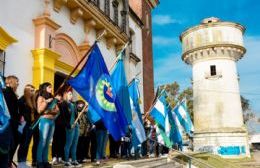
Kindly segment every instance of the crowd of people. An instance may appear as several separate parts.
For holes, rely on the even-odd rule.
[[[28,167],[27,163],[27,158],[28,152],[32,152],[32,166],[40,168],[48,168],[56,164],[64,164],[65,167],[79,167],[88,159],[95,164],[99,164],[109,158],[135,158],[159,155],[159,151],[167,153],[167,148],[160,147],[156,142],[156,134],[155,127],[151,126],[148,120],[144,121],[144,126],[148,140],[144,142],[136,148],[133,148],[131,142],[131,127],[129,127],[126,135],[119,141],[115,141],[109,133],[101,119],[93,123],[88,115],[88,103],[82,100],[73,100],[73,93],[71,88],[67,88],[60,92],[54,97],[52,83],[46,82],[41,84],[37,90],[33,85],[27,84],[24,89],[24,94],[19,98],[16,92],[19,84],[19,79],[15,76],[8,76],[5,80],[6,88],[2,90],[10,115],[9,135],[6,138],[8,148],[8,152],[4,152],[0,151],[0,168],[13,167],[16,165],[13,161],[16,150],[17,154],[18,167],[24,168]],[[48,160],[50,144],[52,148],[52,162]],[[109,144],[110,154],[106,156],[106,147],[109,139]],[[29,151],[30,143],[33,138],[32,150]]]

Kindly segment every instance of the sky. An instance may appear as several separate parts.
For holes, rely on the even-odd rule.
[[[210,17],[217,17],[224,21],[238,22],[247,28],[244,35],[244,44],[247,51],[243,58],[237,63],[237,67],[240,78],[239,85],[240,83],[240,92],[245,98],[249,99],[252,111],[254,111],[256,115],[260,117],[260,0],[176,0],[160,0],[159,6],[154,9],[152,13],[153,39],[154,74],[155,86],[156,86],[176,81],[180,84],[181,90],[191,86],[191,79],[192,75],[191,66],[185,64],[181,59],[181,44],[179,40],[179,35],[188,28],[199,24],[202,19]],[[255,132],[260,132],[260,124],[252,122],[250,126]]]

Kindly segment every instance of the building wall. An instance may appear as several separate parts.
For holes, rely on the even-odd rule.
[[[18,92],[19,95],[22,95],[24,86],[28,83],[32,84],[32,69],[33,59],[31,51],[34,47],[34,26],[32,20],[35,17],[40,15],[43,11],[43,1],[25,0],[18,1],[14,0],[10,0],[8,1],[3,1],[0,6],[0,24],[4,29],[8,31],[8,33],[18,40],[18,42],[13,44],[7,48],[6,53],[6,59],[5,76],[12,75],[16,75],[20,79],[19,83]],[[28,4],[35,7],[28,9]]]
[[[137,62],[131,59],[129,59],[129,73],[130,81],[136,77],[136,78],[140,80],[139,88],[141,99],[141,109],[142,113],[144,112],[143,87],[143,71],[142,73],[143,65],[143,54],[142,33],[142,29],[140,25],[130,16],[129,19],[129,28],[134,32],[134,36],[132,40],[132,51],[140,60],[140,62]]]
[[[241,128],[243,125],[242,111],[240,97],[236,64],[233,60],[222,60],[211,60],[207,61],[199,62],[193,65],[193,80],[194,102],[194,117],[195,131],[200,131],[213,130],[232,127]],[[221,77],[209,79],[207,76],[210,76],[210,68],[211,64],[216,66],[217,74],[221,74]],[[232,118],[232,120],[229,119]]]
[[[14,37],[18,40],[18,42],[8,47],[6,51],[6,61],[5,76],[12,75],[16,75],[20,80],[20,85],[18,89],[18,94],[22,96],[24,86],[29,83],[32,83],[33,69],[33,59],[31,51],[35,46],[35,27],[32,20],[43,14],[44,8],[44,1],[26,0],[16,1],[12,0],[2,2],[0,9],[0,25],[6,30]],[[50,14],[51,14],[50,18],[60,25],[61,27],[56,33],[64,33],[70,37],[76,43],[77,47],[85,41],[92,45],[96,38],[96,33],[95,29],[91,29],[87,35],[84,30],[84,22],[80,17],[74,25],[70,21],[70,12],[68,8],[64,6],[61,9],[58,13],[53,10],[53,1],[50,1],[49,8]],[[106,63],[109,70],[110,70],[116,59],[116,51],[115,46],[108,48],[106,44],[106,40],[102,39],[99,43],[100,48]],[[52,48],[55,52],[55,38],[52,43],[53,43]],[[30,8],[28,8],[28,4],[30,4]],[[120,4],[120,8],[122,8],[122,4]]]

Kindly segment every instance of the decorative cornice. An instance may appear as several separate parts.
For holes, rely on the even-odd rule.
[[[137,23],[142,29],[144,25],[142,21],[136,14],[131,7],[129,7],[129,11],[130,15],[133,19],[133,21],[134,19],[136,23]]]
[[[0,50],[4,50],[3,51],[11,44],[17,42],[17,40],[10,35],[0,26]]]
[[[141,61],[141,59],[140,58],[136,56],[137,55],[132,52],[130,52],[130,58],[136,62],[137,63]]]
[[[56,12],[59,12],[62,6],[64,6],[67,2],[69,0],[54,0],[54,6],[53,7]]]
[[[51,50],[47,48],[43,48],[39,49],[36,49],[31,51],[34,57],[37,56],[43,55],[44,56],[48,57],[48,59],[52,58],[52,59],[56,60],[60,58],[60,54],[56,53],[56,52]]]
[[[88,19],[90,20],[86,20],[85,23],[85,32],[88,33],[91,29],[97,25],[96,21],[93,19]]]
[[[195,48],[187,51],[182,54],[182,60],[186,62],[188,64],[192,64],[194,61],[199,60],[204,60],[220,58],[227,58],[232,59],[235,61],[240,60],[238,59],[242,58],[246,51],[246,49],[242,46],[234,44],[214,44],[210,45],[207,45],[200,47]],[[225,51],[235,52],[238,54],[225,53]],[[212,54],[213,52],[213,56]]]
[[[43,16],[39,17],[35,19],[33,19],[33,22],[35,26],[46,25],[47,25],[54,29],[55,30],[59,29],[61,26],[48,17],[46,16]]]
[[[117,39],[114,37],[110,37],[112,38],[108,38],[106,41],[107,43],[107,47],[108,49],[112,47],[112,46],[117,44]]]
[[[72,10],[71,9],[70,16],[70,20],[72,24],[75,24],[78,19],[82,16],[83,16],[83,10],[81,8],[77,8]]]

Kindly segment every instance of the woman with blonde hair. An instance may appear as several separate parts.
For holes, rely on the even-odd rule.
[[[33,85],[27,84],[24,89],[24,95],[18,100],[19,112],[21,116],[26,123],[23,129],[20,144],[18,151],[18,167],[26,168],[28,167],[26,164],[26,160],[28,152],[29,145],[33,134],[33,130],[29,127],[31,127],[34,120],[34,117],[36,110],[33,105],[34,100],[35,88]]]
[[[11,129],[11,142],[9,154],[8,165],[10,167],[12,167],[13,157],[17,148],[19,136],[18,127],[20,123],[20,117],[18,109],[18,97],[16,93],[17,89],[19,85],[19,81],[17,77],[13,75],[9,75],[11,76],[7,76],[5,80],[6,87],[3,91],[4,97],[11,117],[10,123]]]

